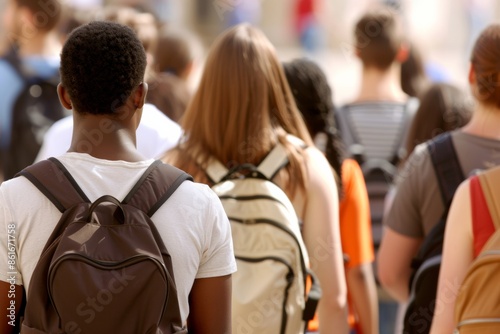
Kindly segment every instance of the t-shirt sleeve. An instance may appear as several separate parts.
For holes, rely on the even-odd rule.
[[[22,278],[18,266],[17,239],[16,226],[6,200],[0,186],[0,280],[6,282],[12,283],[12,280],[15,280],[15,284],[22,285]]]
[[[210,203],[207,208],[205,238],[205,245],[202,256],[201,263],[196,276],[197,279],[201,278],[216,277],[231,274],[236,271],[236,263],[234,255],[230,223],[218,197],[210,189]]]
[[[422,175],[422,171],[427,169],[430,159],[426,144],[422,144],[416,147],[414,151],[406,162],[403,168],[396,178],[396,187],[393,201],[388,211],[383,220],[384,225],[396,232],[409,237],[416,238],[424,238],[424,230],[420,213],[421,201],[419,197],[422,193],[422,184],[427,182]]]
[[[342,165],[342,176],[344,192],[342,200],[340,204],[340,223],[341,237],[343,252],[349,257],[348,268],[352,268],[365,263],[371,263],[374,259],[373,240],[371,231],[370,220],[370,211],[367,191],[362,172],[356,161],[347,158]]]

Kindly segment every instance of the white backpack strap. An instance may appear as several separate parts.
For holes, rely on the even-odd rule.
[[[207,166],[204,171],[212,183],[218,183],[228,174],[229,170],[218,160],[212,157],[211,157],[208,162]],[[201,160],[201,156],[197,160],[198,166],[202,166]]]
[[[272,180],[278,171],[282,168],[287,165],[289,161],[286,149],[281,143],[278,143],[264,159],[259,165],[257,169],[261,173],[268,179]],[[287,140],[293,145],[299,147],[306,147],[305,143],[300,139],[296,137],[291,135],[287,135]]]
[[[268,180],[271,180],[279,170],[288,164],[288,158],[286,150],[282,144],[278,143],[270,152],[259,165],[257,168],[259,172],[263,174]]]

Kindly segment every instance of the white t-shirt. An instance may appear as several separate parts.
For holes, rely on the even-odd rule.
[[[182,319],[186,321],[189,312],[188,297],[195,279],[228,275],[236,271],[229,221],[218,198],[208,186],[186,180],[174,193],[152,218],[171,256],[177,288]],[[19,177],[0,184],[0,260],[0,280],[7,282],[11,275],[8,263],[8,233],[10,224],[15,224],[14,232],[15,236],[14,243],[16,248],[15,269],[16,284],[28,287],[34,268],[47,241],[62,214],[56,208],[33,184],[23,177]],[[82,153],[67,153],[58,158],[68,170],[90,200],[94,201],[105,193],[111,195],[122,201],[153,160],[138,162],[113,161],[98,159]]]
[[[136,132],[137,146],[138,151],[146,158],[157,158],[176,145],[181,137],[182,131],[180,126],[173,121],[151,104],[144,105],[140,124]],[[73,117],[69,116],[54,123],[49,130],[45,134],[42,146],[35,161],[36,162],[52,157],[57,157],[65,153],[69,149],[71,142],[73,130]]]

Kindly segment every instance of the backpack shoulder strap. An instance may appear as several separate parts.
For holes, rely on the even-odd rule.
[[[288,154],[286,148],[282,144],[278,142],[275,146],[261,162],[257,168],[257,170],[269,180],[273,179],[279,171],[289,163]],[[289,143],[296,147],[301,148],[306,148],[307,146],[304,141],[292,135],[287,135],[286,138]]]
[[[260,173],[267,179],[271,180],[281,168],[288,164],[288,158],[284,146],[278,143],[268,154],[256,169]],[[226,168],[218,159],[211,158],[205,170],[206,175],[213,184],[219,183],[235,170]],[[253,165],[252,168],[256,168]]]
[[[164,163],[159,160],[155,160],[148,168],[122,202],[122,203],[132,205],[146,213],[150,218],[164,204],[181,184],[187,180],[193,181],[191,176],[183,171],[170,165]]]
[[[500,168],[494,168],[478,175],[479,180],[490,214],[496,229],[500,229],[500,204],[499,202],[500,198],[496,195],[498,187],[500,187]]]
[[[432,163],[435,171],[444,205],[448,210],[456,190],[460,184],[465,179],[455,150],[451,135],[451,133],[445,133],[430,141],[428,148]]]
[[[17,176],[24,176],[48,198],[57,208],[61,213],[72,206],[78,203],[90,201],[83,191],[76,182],[69,172],[60,161],[55,158],[50,158],[47,160],[42,161],[26,168],[17,174]]]
[[[212,157],[209,161],[207,166],[205,170],[205,173],[211,183],[214,184],[221,182],[224,178],[229,172],[229,169],[224,166],[220,161]]]
[[[268,154],[262,161],[256,169],[265,176],[268,180],[272,180],[276,174],[282,168],[287,165],[289,161],[286,150],[282,144],[278,143]]]
[[[486,183],[488,181],[484,178],[481,178],[478,174],[470,178],[470,200],[472,224],[474,257],[477,257],[491,236],[498,228],[498,219],[492,217],[497,214],[494,206],[489,206],[492,199]]]

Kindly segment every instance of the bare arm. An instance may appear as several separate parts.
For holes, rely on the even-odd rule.
[[[452,333],[455,326],[454,319],[454,308],[457,295],[468,268],[473,260],[473,247],[472,218],[470,200],[469,182],[465,182],[459,188],[456,193],[450,209],[446,225],[441,268],[439,278],[435,312],[430,334],[447,334]]]
[[[348,333],[346,285],[339,227],[338,196],[333,174],[328,163],[320,151],[310,148],[307,156],[309,185],[307,191],[307,198],[303,217],[304,221],[304,239],[311,261],[311,266],[318,278],[323,292],[318,308],[320,333]]]
[[[16,291],[12,292],[10,283],[2,281],[0,281],[0,318],[1,316],[0,325],[0,333],[11,334],[9,333],[14,333],[14,326],[12,325],[18,326],[18,322],[19,320],[17,316],[22,302],[23,290],[22,286],[14,285],[15,290]],[[12,315],[10,310],[12,303],[13,303],[15,309]]]
[[[378,333],[379,329],[378,312],[377,293],[373,270],[371,263],[365,263],[347,270],[347,283],[348,289],[355,311],[359,318],[359,321],[362,333],[367,334],[374,334]]]
[[[231,275],[227,275],[219,277],[196,279],[194,283],[189,297],[190,313],[188,319],[188,329],[189,333],[202,334],[231,334]]]
[[[394,298],[399,301],[404,302],[409,298],[409,281],[411,276],[412,270],[410,265],[413,258],[416,254],[422,242],[422,239],[408,237],[394,231],[390,228],[386,228],[381,243],[378,254],[378,263],[377,272],[379,280],[384,289]]]

